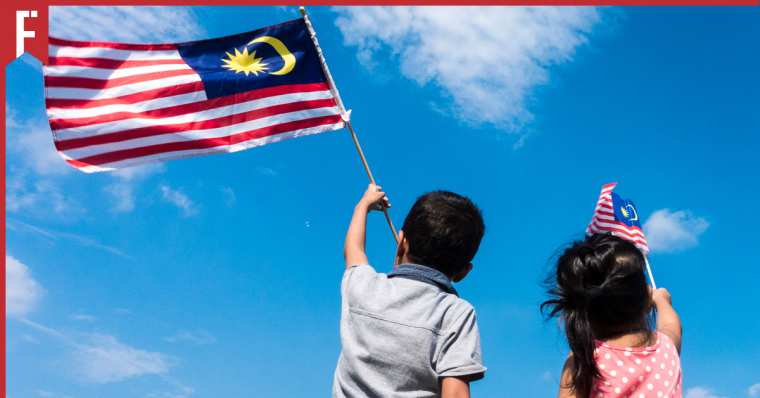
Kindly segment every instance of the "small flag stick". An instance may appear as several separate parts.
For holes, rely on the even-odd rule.
[[[655,282],[653,278],[653,275],[651,271],[650,265],[649,265],[647,257],[645,255],[645,262],[646,268],[648,272],[649,278],[651,282],[652,286],[652,287],[655,291],[657,289],[656,286]]]
[[[316,48],[320,57],[324,72],[334,96],[348,127],[370,180],[373,185],[377,185],[374,179],[349,119],[350,111],[346,112],[338,94],[331,76],[327,67],[316,39],[316,35],[306,14],[304,7],[299,7],[299,11],[306,22],[312,36]],[[382,210],[392,231],[394,237],[397,244],[399,243],[399,238],[390,218],[386,207],[382,203],[381,205]]]

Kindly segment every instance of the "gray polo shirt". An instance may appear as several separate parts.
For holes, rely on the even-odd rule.
[[[380,274],[367,264],[350,266],[344,273],[341,287],[342,307],[340,333],[343,348],[334,377],[333,397],[435,397],[441,395],[441,381],[443,377],[469,375],[471,381],[482,379],[486,368],[482,365],[480,341],[475,311],[470,304],[460,298],[446,276],[431,268],[414,264],[401,264],[388,274]]]

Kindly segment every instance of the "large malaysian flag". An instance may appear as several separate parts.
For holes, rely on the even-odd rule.
[[[600,232],[608,232],[632,242],[646,255],[649,251],[644,234],[642,230],[637,211],[633,202],[629,199],[621,199],[617,194],[612,191],[618,183],[611,183],[603,186],[593,217],[586,231],[587,236]]]
[[[103,171],[180,158],[237,151],[285,139],[343,128],[348,118],[325,64],[308,17],[242,34],[210,40],[176,44],[128,44],[73,41],[50,37],[49,45],[49,66],[44,68],[46,107],[57,150],[68,163],[85,172]]]

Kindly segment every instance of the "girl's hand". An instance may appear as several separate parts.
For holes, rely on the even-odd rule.
[[[386,197],[384,192],[381,191],[382,188],[373,184],[369,184],[367,189],[364,194],[363,198],[362,198],[357,206],[360,206],[368,211],[377,210],[382,210],[382,206],[388,208],[392,207],[388,202],[388,198]]]
[[[664,288],[659,288],[654,291],[652,295],[653,303],[654,301],[655,305],[656,307],[659,301],[660,302],[666,303],[670,306],[672,306],[672,298],[669,292]]]

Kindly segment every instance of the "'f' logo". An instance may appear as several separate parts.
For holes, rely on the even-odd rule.
[[[16,11],[17,17],[17,28],[16,32],[17,44],[17,58],[24,53],[24,38],[35,38],[35,31],[24,31],[24,19],[30,17],[30,11]],[[36,10],[31,10],[31,17],[36,18],[38,14]]]

